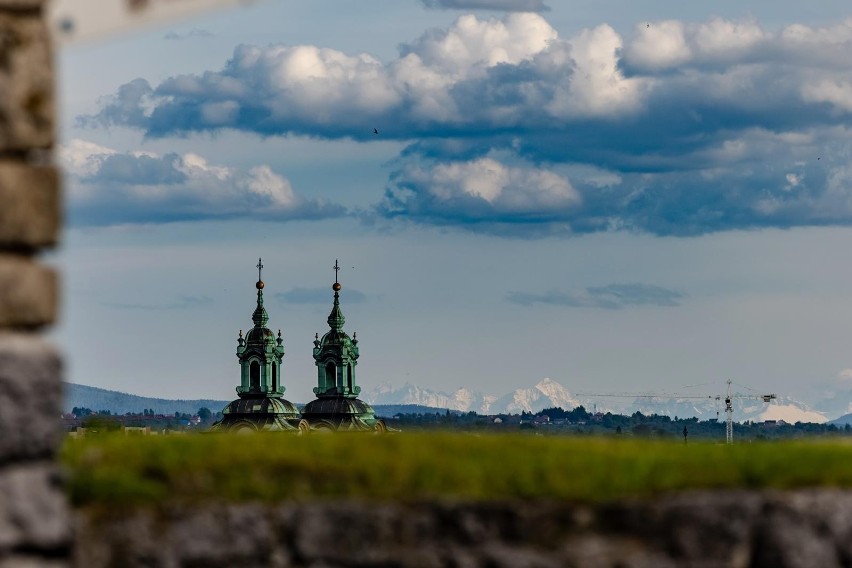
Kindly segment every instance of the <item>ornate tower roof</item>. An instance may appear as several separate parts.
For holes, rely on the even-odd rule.
[[[335,283],[331,286],[334,293],[332,309],[327,319],[330,330],[320,339],[317,333],[315,337],[313,355],[318,371],[318,386],[313,389],[315,394],[319,397],[337,397],[356,398],[361,389],[355,383],[355,368],[359,355],[358,342],[355,334],[351,339],[343,329],[345,321],[340,305],[340,291],[342,287],[338,280],[339,265],[336,259],[334,268],[335,272]]]
[[[283,340],[280,329],[277,336],[266,326],[269,320],[269,316],[264,306],[263,295],[264,283],[262,279],[262,262],[260,258],[257,265],[258,273],[258,280],[255,286],[257,290],[257,304],[252,316],[253,326],[244,337],[241,330],[238,339],[237,355],[242,369],[242,379],[237,391],[240,396],[249,395],[280,395],[285,390],[280,380],[279,368],[284,354]]]
[[[388,430],[383,420],[377,419],[370,405],[356,398],[361,390],[355,379],[355,369],[359,355],[358,341],[355,334],[350,338],[343,329],[345,321],[340,305],[340,292],[342,287],[338,280],[339,262],[335,260],[335,281],[332,287],[334,294],[332,309],[327,319],[330,330],[320,339],[318,333],[315,337],[313,353],[318,375],[318,385],[313,390],[318,399],[308,403],[302,410],[303,421],[309,425],[310,430],[365,431],[384,432]]]
[[[292,403],[282,398],[284,390],[281,374],[281,365],[284,353],[283,340],[280,329],[277,338],[267,326],[269,316],[263,304],[263,290],[265,285],[262,279],[263,262],[259,259],[257,266],[258,271],[257,290],[257,304],[252,316],[253,326],[244,336],[240,329],[236,354],[240,364],[240,383],[236,390],[240,397],[224,407],[222,420],[213,425],[212,429],[222,431],[269,431],[296,430],[299,419],[298,411]]]

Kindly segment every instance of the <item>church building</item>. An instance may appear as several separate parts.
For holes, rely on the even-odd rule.
[[[263,302],[264,283],[261,278],[262,262],[258,259],[257,304],[252,316],[254,326],[244,336],[240,329],[236,354],[240,364],[241,373],[240,384],[236,389],[239,398],[228,404],[223,411],[223,418],[210,428],[214,431],[248,432],[255,431],[295,431],[299,429],[300,416],[296,406],[282,397],[285,389],[282,379],[281,365],[284,354],[283,340],[279,329],[277,337],[266,326],[270,319]]]
[[[342,287],[338,280],[339,265],[336,260],[334,268],[335,272],[335,283],[331,286],[334,293],[332,309],[327,319],[330,329],[321,339],[315,334],[313,357],[317,368],[318,386],[313,389],[317,399],[307,404],[302,410],[302,419],[309,424],[311,431],[369,431],[381,433],[388,431],[385,423],[382,419],[377,419],[371,406],[357,398],[362,389],[356,384],[355,371],[359,356],[357,333],[350,337],[343,329],[345,319],[340,307],[340,291]]]

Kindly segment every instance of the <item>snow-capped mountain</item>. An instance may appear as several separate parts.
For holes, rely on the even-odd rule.
[[[533,387],[515,390],[500,397],[490,394],[484,394],[462,387],[450,394],[423,388],[407,383],[400,388],[394,388],[386,383],[366,394],[365,399],[371,404],[413,404],[461,411],[465,412],[474,411],[480,414],[492,414],[507,413],[518,414],[523,411],[536,412],[551,407],[573,408],[581,404],[565,387],[549,378],[545,378]]]
[[[827,421],[826,414],[811,409],[802,402],[786,397],[781,397],[768,403],[756,398],[738,398],[734,397],[732,401],[733,413],[733,421],[740,422],[748,420],[759,422],[767,420],[783,420],[788,423],[803,422],[823,423]],[[724,401],[713,397],[705,399],[647,398],[635,399],[625,413],[641,412],[645,414],[653,414],[682,417],[697,417],[701,420],[716,418],[722,420],[726,418]]]
[[[589,411],[614,412],[628,415],[638,411],[644,414],[654,414],[685,418],[694,417],[704,420],[715,418],[725,420],[724,401],[715,397],[682,399],[666,397],[654,398],[643,397],[634,399],[596,398],[574,395],[563,385],[549,378],[545,378],[531,387],[517,389],[501,396],[479,393],[463,386],[450,394],[423,388],[407,383],[398,389],[385,383],[363,396],[370,404],[410,404],[455,410],[465,412],[474,411],[480,414],[518,414],[524,411],[535,413],[550,407],[560,407],[567,410],[582,405]],[[801,422],[826,422],[826,414],[811,409],[801,402],[783,396],[767,404],[758,398],[735,398],[733,402],[733,419],[738,422],[745,421],[783,420],[790,423]]]
[[[500,413],[519,414],[523,411],[536,413],[547,408],[558,407],[569,409],[579,406],[581,402],[570,393],[565,387],[549,378],[545,378],[533,387],[524,389],[517,389],[496,400],[494,407]]]
[[[490,414],[495,413],[491,407],[497,397],[491,395],[484,395],[463,387],[450,394],[429,389],[425,389],[409,383],[399,388],[395,388],[388,384],[381,384],[363,397],[370,403],[375,405],[392,404],[406,405],[411,404],[439,408],[446,408],[465,412],[474,411],[480,414]]]

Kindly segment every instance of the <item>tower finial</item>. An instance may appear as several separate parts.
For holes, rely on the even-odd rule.
[[[262,270],[263,266],[261,257],[260,259],[259,257],[258,265],[257,263],[256,267],[258,270],[258,281],[256,287],[261,290],[264,286],[262,279]]]
[[[336,258],[334,268],[335,272],[335,282],[332,287],[335,292],[335,297],[337,297],[337,294],[342,287],[338,280],[338,275],[340,268],[339,264]]]

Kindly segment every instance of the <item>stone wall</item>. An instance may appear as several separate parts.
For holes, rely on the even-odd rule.
[[[160,511],[77,512],[74,565],[80,568],[286,567],[299,568],[558,568],[684,568],[836,568],[852,566],[852,491],[821,490],[790,493],[756,492],[697,492],[672,496],[649,502],[629,502],[592,506],[550,503],[438,503],[386,504],[349,501],[295,503],[272,506],[245,504],[166,508]]]
[[[71,536],[70,521],[54,459],[60,437],[58,417],[61,399],[61,361],[56,351],[39,337],[39,330],[54,322],[57,314],[57,275],[37,260],[39,252],[56,244],[60,227],[59,175],[51,157],[54,143],[54,79],[51,47],[42,10],[42,0],[0,0],[0,566],[66,566]]]

